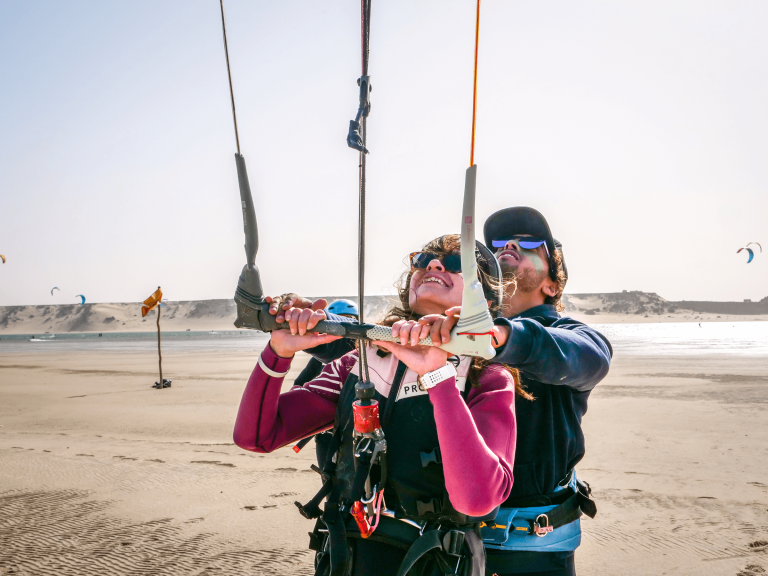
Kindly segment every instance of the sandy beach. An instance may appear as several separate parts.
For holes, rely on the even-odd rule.
[[[311,444],[298,455],[289,449],[267,456],[246,453],[232,444],[231,433],[242,388],[260,353],[257,345],[252,350],[166,351],[163,372],[174,381],[172,388],[160,391],[149,388],[157,378],[157,355],[150,351],[0,352],[0,574],[28,575],[175,574],[312,574],[312,556],[306,547],[312,523],[299,516],[292,501],[309,499],[318,487],[319,477],[308,469],[315,455]],[[766,356],[717,354],[659,355],[621,351],[617,353],[609,375],[593,392],[584,425],[589,453],[578,470],[592,484],[599,510],[596,520],[583,519],[584,541],[576,556],[579,574],[759,575],[768,570],[768,381]],[[308,359],[303,354],[294,362],[292,378]]]

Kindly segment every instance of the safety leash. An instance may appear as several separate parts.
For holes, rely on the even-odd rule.
[[[371,0],[361,0],[361,75],[357,82],[359,87],[359,105],[355,119],[350,122],[347,145],[359,152],[359,220],[358,243],[358,293],[359,311],[358,324],[364,324],[364,289],[365,267],[365,217],[366,195],[366,160],[367,118],[371,110],[370,95],[371,87],[368,72]],[[358,340],[358,347],[361,370],[361,388],[372,388],[365,392],[363,397],[358,396],[359,400],[372,398],[373,387],[370,381],[366,349],[364,340]]]
[[[370,379],[366,346],[366,341],[361,339],[358,343],[360,378],[355,387],[356,399],[353,404],[355,445],[354,450],[357,472],[355,476],[356,491],[366,495],[355,501],[351,511],[363,538],[367,538],[376,528],[379,520],[375,510],[380,507],[383,494],[383,484],[377,498],[377,487],[371,487],[370,472],[372,465],[386,458],[386,443],[379,419],[379,403],[374,398],[376,389]],[[364,324],[365,233],[366,175],[366,156],[367,118],[370,112],[370,79],[368,72],[371,0],[361,0],[361,75],[357,82],[359,87],[359,105],[355,119],[350,122],[347,145],[359,152],[359,220],[358,243],[358,280],[359,324]],[[369,518],[374,516],[378,519],[372,526]]]

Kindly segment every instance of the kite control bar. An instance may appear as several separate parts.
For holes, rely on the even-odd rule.
[[[253,329],[265,332],[288,328],[288,322],[278,323],[275,316],[268,312],[270,304],[263,300],[259,304],[249,297],[250,295],[242,291],[239,284],[234,298],[237,306],[237,317],[234,325],[239,328]],[[322,333],[358,340],[400,342],[399,338],[393,336],[391,328],[368,323],[360,324],[346,321],[322,320],[309,332]],[[496,355],[490,343],[491,334],[476,335],[472,334],[460,334],[458,326],[451,331],[451,340],[446,344],[441,345],[441,348],[454,354],[477,356],[489,359]],[[418,341],[420,345],[433,345],[432,339],[428,336],[424,339]]]
[[[461,254],[464,283],[461,319],[451,332],[451,340],[440,347],[453,354],[476,356],[489,359],[494,357],[495,351],[491,344],[491,334],[493,323],[477,273],[477,262],[475,256],[475,234],[474,215],[476,166],[471,166],[466,175],[461,235]],[[269,313],[269,304],[264,299],[258,270],[255,264],[256,222],[243,158],[238,156],[238,177],[242,176],[240,185],[246,241],[247,262],[240,276],[234,299],[237,306],[236,327],[269,332],[289,327],[286,322],[278,323],[275,316]],[[399,342],[399,338],[392,336],[391,328],[372,324],[361,324],[344,321],[322,320],[310,331],[360,340]],[[431,337],[418,341],[422,345],[433,345]],[[249,247],[254,250],[252,259]]]

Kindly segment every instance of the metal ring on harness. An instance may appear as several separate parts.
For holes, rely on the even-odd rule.
[[[366,500],[364,496],[360,497],[360,502],[364,504],[369,504],[375,501],[375,499],[377,495],[378,489],[378,485],[375,485],[372,491],[372,493],[371,498]]]
[[[532,533],[539,537],[544,537],[549,533],[553,531],[553,527],[549,523],[549,517],[545,514],[539,514],[533,522],[531,527]],[[541,525],[539,521],[540,518],[544,518],[545,524]]]

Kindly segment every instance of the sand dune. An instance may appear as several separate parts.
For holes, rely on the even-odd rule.
[[[565,294],[563,299],[566,309],[565,314],[589,323],[637,323],[727,321],[743,321],[768,320],[768,296],[759,302],[670,301],[666,300],[654,293],[646,293],[638,291],[624,291],[616,293]]]
[[[759,302],[679,302],[667,301],[653,293],[633,292],[616,293],[572,294],[564,296],[565,314],[590,323],[682,322],[768,320],[768,297]],[[139,303],[97,303],[84,305],[14,306],[0,307],[0,334],[36,334],[74,332],[131,332],[154,331],[156,318],[154,311],[145,318],[141,317]],[[164,330],[173,331],[196,330],[232,330],[236,312],[234,301],[230,299],[169,302],[162,311],[161,323]],[[366,296],[365,316],[368,321],[380,320],[397,301],[395,296]],[[341,297],[327,297],[330,302]],[[342,297],[356,301],[357,297]]]
[[[156,330],[156,313],[152,312],[145,317],[141,317],[140,303],[88,303],[84,305],[17,306],[0,307],[0,334],[36,334],[76,332],[136,332]],[[167,302],[161,312],[161,325],[163,330],[170,331],[201,330],[234,330],[234,321],[236,317],[236,309],[234,301],[230,299],[212,300]],[[380,319],[394,302],[394,298],[387,296],[368,296],[366,300],[366,316],[370,319]],[[338,297],[331,297],[331,302]]]

